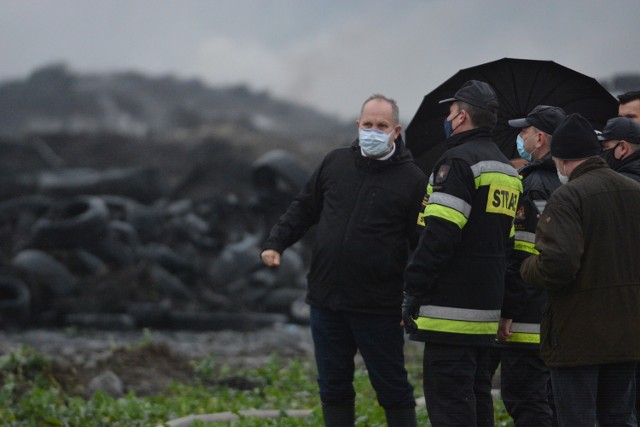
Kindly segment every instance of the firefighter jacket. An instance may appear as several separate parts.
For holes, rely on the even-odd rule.
[[[514,222],[515,232],[515,240],[514,249],[510,257],[507,261],[507,274],[505,282],[505,292],[501,316],[508,319],[512,319],[511,330],[512,334],[506,343],[516,345],[521,345],[538,348],[540,340],[540,324],[543,308],[547,301],[546,290],[525,284],[519,273],[521,262],[531,254],[537,254],[534,244],[536,225],[552,192],[560,186],[555,165],[549,153],[542,158],[523,166],[519,171],[522,181],[523,193],[520,198]]]
[[[405,292],[419,299],[421,304],[417,321],[418,332],[409,337],[414,340],[467,345],[491,345],[495,339],[503,296],[506,259],[506,252],[513,243],[513,222],[522,188],[518,173],[491,138],[489,128],[477,128],[453,136],[447,140],[448,149],[436,163],[430,181],[423,210],[417,221],[425,225],[420,241],[405,271]]]
[[[364,157],[356,140],[351,147],[338,148],[328,153],[286,212],[274,226],[263,248],[282,252],[301,238],[310,227],[316,225],[311,256],[306,303],[317,307],[358,312],[401,315],[403,273],[411,250],[417,243],[419,232],[415,219],[418,214],[427,183],[427,177],[414,162],[411,155],[398,137],[394,154],[388,160],[376,160]]]
[[[638,259],[640,236],[640,222],[637,215],[640,210],[640,184],[609,169],[603,159],[595,157],[586,160],[573,170],[568,183],[559,187],[551,196],[536,228],[535,248],[539,253],[524,260],[521,267],[522,278],[528,283],[546,289],[549,301],[543,313],[540,349],[545,364],[551,368],[632,362],[640,360],[640,265]]]

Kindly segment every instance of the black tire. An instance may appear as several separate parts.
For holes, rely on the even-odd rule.
[[[135,323],[137,328],[146,328],[165,329],[169,326],[168,317],[170,304],[153,302],[131,302],[127,304],[127,314],[132,317]]]
[[[247,235],[243,240],[227,245],[220,254],[208,268],[208,273],[211,280],[218,287],[226,286],[241,277],[263,268],[263,264],[259,256],[260,252],[258,244],[259,242],[257,236]]]
[[[161,294],[164,295],[181,300],[190,301],[194,299],[194,293],[184,284],[180,278],[170,273],[158,264],[153,264],[150,268],[150,273],[153,283],[154,288]]]
[[[169,195],[169,186],[159,170],[145,166],[126,168],[114,168],[103,171],[88,169],[66,169],[60,172],[53,173],[49,172],[40,174],[38,181],[40,193],[57,197],[70,197],[89,194],[96,195],[116,195],[131,198],[145,203],[149,203]]]
[[[63,322],[65,326],[73,326],[85,329],[110,330],[133,330],[135,327],[135,322],[132,316],[122,313],[70,313],[64,315],[64,319]]]
[[[50,208],[53,203],[52,199],[48,197],[37,195],[30,195],[26,196],[22,196],[13,198],[0,202],[0,216],[7,218],[16,218],[23,215],[27,212],[39,216],[44,215]]]
[[[11,261],[11,264],[25,275],[27,281],[32,288],[43,289],[45,294],[53,297],[70,295],[77,291],[78,287],[77,283],[74,277],[64,265],[52,256],[44,252],[33,249],[20,251]]]
[[[105,202],[98,197],[83,196],[70,199],[53,205],[45,217],[36,222],[32,230],[31,243],[33,247],[42,248],[73,248],[88,244],[102,236],[106,231],[108,212]]]
[[[30,300],[31,296],[30,291],[26,284],[15,278],[7,276],[0,276],[0,326],[4,329],[19,329],[24,328],[29,321],[30,311]]]
[[[137,251],[139,243],[137,232],[130,224],[120,221],[112,221],[107,224],[105,232],[103,236],[91,242],[83,245],[88,251],[109,265],[122,268],[135,264],[137,260]]]
[[[269,193],[275,191],[293,195],[297,194],[304,185],[310,176],[310,172],[304,164],[294,155],[284,150],[272,150],[258,158],[252,165],[252,181],[255,188],[260,192],[265,192]]]
[[[283,315],[274,313],[240,312],[197,312],[171,311],[169,314],[169,326],[171,329],[186,330],[206,330],[213,331],[226,330],[251,331],[262,328],[270,327],[276,324],[286,323],[287,317]]]
[[[180,255],[166,245],[157,242],[153,242],[141,247],[138,251],[138,256],[145,260],[156,262],[173,274],[190,273],[195,273],[195,263],[189,259]]]

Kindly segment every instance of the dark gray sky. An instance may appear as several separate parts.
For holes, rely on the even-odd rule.
[[[506,57],[551,60],[596,78],[611,78],[615,73],[640,72],[640,0],[219,0],[0,0],[0,79],[23,78],[37,67],[53,62],[65,62],[73,72],[97,72],[134,70],[154,75],[170,74],[183,78],[196,77],[212,85],[245,83],[257,90],[267,90],[275,96],[313,106],[344,118],[355,116],[365,98],[376,91],[397,99],[405,126],[420,104],[422,97],[460,69]]]

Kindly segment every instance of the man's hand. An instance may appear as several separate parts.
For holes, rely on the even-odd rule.
[[[419,315],[420,305],[416,297],[404,292],[404,297],[402,305],[402,320],[401,324],[404,328],[406,333],[409,334],[417,332],[418,328],[416,323],[414,320],[418,318]]]
[[[278,267],[280,264],[280,257],[281,259],[280,253],[276,251],[271,249],[267,249],[261,253],[261,258],[264,264],[269,267]]]
[[[497,338],[501,341],[505,341],[512,336],[511,330],[510,330],[512,322],[512,319],[508,319],[500,317],[499,321],[499,325],[497,333]]]

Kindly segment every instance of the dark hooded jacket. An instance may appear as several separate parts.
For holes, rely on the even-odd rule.
[[[637,215],[640,210],[640,184],[611,170],[600,157],[586,159],[571,172],[569,183],[560,187],[552,194],[540,219],[536,230],[535,247],[539,253],[524,260],[521,267],[522,278],[528,283],[546,289],[549,300],[544,312],[541,327],[541,354],[548,367],[567,367],[640,361],[640,264],[637,257],[640,252],[640,222]]]
[[[615,170],[623,175],[640,182],[640,149],[623,160],[617,165],[613,168]]]
[[[273,249],[281,253],[301,238],[311,226],[317,225],[308,280],[307,303],[315,307],[371,313],[400,314],[402,298],[403,273],[411,248],[415,246],[419,236],[416,221],[427,184],[427,177],[415,164],[410,153],[399,137],[394,155],[386,160],[375,160],[363,156],[357,140],[351,146],[334,150],[327,155],[286,212],[272,229],[263,249]]]

